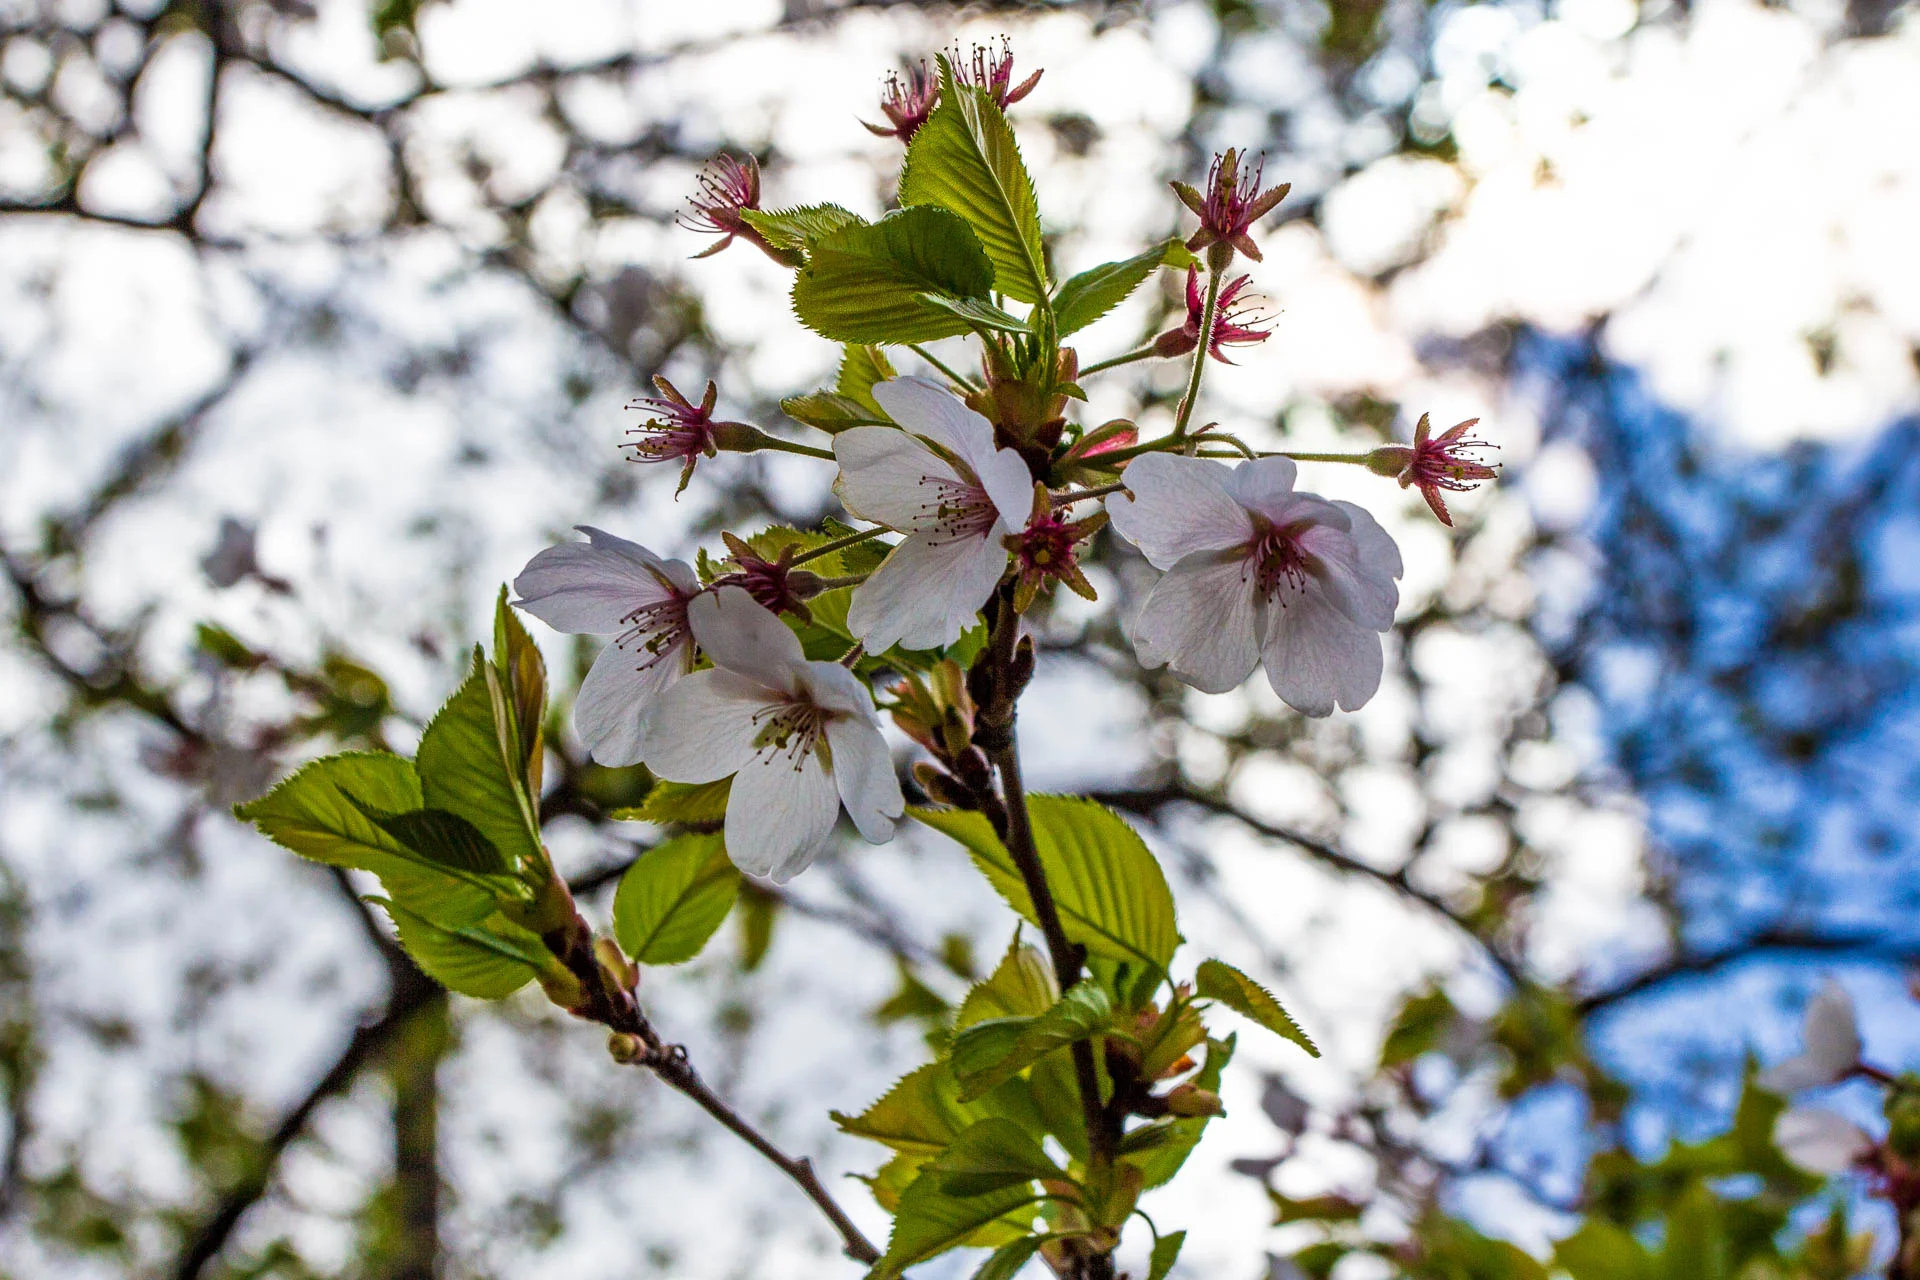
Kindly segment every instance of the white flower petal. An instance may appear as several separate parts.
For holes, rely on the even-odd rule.
[[[1804,1009],[1803,1052],[1759,1074],[1760,1086],[1777,1093],[1787,1093],[1834,1084],[1845,1078],[1859,1061],[1862,1049],[1853,1002],[1843,987],[1830,979]]]
[[[994,530],[996,536],[1024,530],[1033,514],[1035,498],[1034,481],[1024,460],[1012,449],[1000,449],[974,467],[983,488],[999,514],[1004,527]]]
[[[993,430],[989,421],[939,384],[920,377],[900,377],[876,384],[872,391],[875,399],[893,420],[910,431],[933,440],[978,471],[980,463],[994,452]]]
[[[1253,521],[1225,487],[1230,470],[1222,463],[1150,452],[1131,461],[1122,475],[1131,494],[1114,494],[1105,503],[1115,530],[1135,545],[1155,568],[1171,569],[1182,557],[1196,552],[1220,550],[1244,544],[1253,536]]]
[[[801,672],[802,696],[825,709],[854,716],[877,728],[880,722],[867,686],[855,675],[837,662],[808,661]]]
[[[796,671],[806,661],[798,636],[775,615],[738,586],[726,586],[698,595],[689,606],[688,619],[696,641],[715,665],[751,678],[767,688],[790,692],[795,688]]]
[[[1005,570],[1008,553],[996,536],[935,540],[935,535],[914,533],[897,546],[875,572],[854,591],[848,614],[848,628],[876,654],[898,644],[918,650],[953,643],[972,624],[979,609],[986,603]]]
[[[1404,572],[1403,560],[1397,545],[1369,511],[1362,507],[1346,501],[1336,501],[1331,504],[1347,515],[1350,522],[1348,530],[1364,562],[1384,571],[1393,579],[1400,579]]]
[[[581,526],[590,541],[562,543],[539,552],[514,580],[515,604],[561,632],[603,634],[623,630],[625,618],[635,610],[670,597],[677,587],[684,595],[699,589],[691,568],[677,561],[665,561],[644,547],[594,528]]]
[[[1312,525],[1297,534],[1297,543],[1309,558],[1309,569],[1331,604],[1356,623],[1377,632],[1391,627],[1398,600],[1398,590],[1385,565],[1368,562],[1350,533],[1327,525]]]
[[[892,837],[896,820],[904,814],[904,799],[885,740],[873,724],[849,718],[836,718],[826,727],[826,737],[832,753],[834,781],[846,809],[862,836],[872,843],[883,843]]]
[[[1232,551],[1201,552],[1182,559],[1151,589],[1130,632],[1139,660],[1149,667],[1165,664],[1178,677],[1204,692],[1223,693],[1240,685],[1259,665],[1258,624],[1253,576],[1244,556]]]
[[[829,839],[841,802],[833,779],[824,769],[816,751],[796,760],[784,751],[762,751],[735,773],[723,829],[728,856],[744,871],[782,883],[807,867]]]
[[[1380,634],[1350,620],[1312,583],[1303,591],[1286,591],[1270,608],[1262,662],[1272,688],[1289,705],[1308,716],[1328,716],[1336,706],[1349,712],[1358,709],[1376,693],[1384,670]]]
[[[580,688],[574,708],[575,726],[594,760],[605,767],[624,767],[642,761],[642,725],[656,698],[690,670],[693,653],[690,637],[683,640],[657,655],[623,648],[612,642],[601,651]]]
[[[655,774],[672,781],[688,783],[713,782],[741,769],[752,758],[758,727],[753,716],[771,704],[771,694],[757,682],[728,671],[716,669],[692,673],[660,695],[641,725],[640,756]]]
[[[922,491],[928,482],[961,483],[958,472],[913,435],[892,427],[856,427],[836,434],[832,445],[841,471],[833,486],[843,505],[854,515],[906,533],[933,524],[936,518],[933,509],[938,497]]]
[[[1876,1145],[1867,1133],[1844,1116],[1826,1109],[1795,1107],[1785,1111],[1775,1120],[1774,1141],[1788,1160],[1810,1171],[1831,1175],[1845,1173]]]
[[[1227,491],[1240,505],[1276,521],[1283,520],[1296,483],[1297,467],[1292,459],[1280,457],[1246,460],[1236,465],[1225,481]]]

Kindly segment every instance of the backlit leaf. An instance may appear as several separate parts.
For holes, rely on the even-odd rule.
[[[1317,1047],[1268,990],[1241,971],[1215,958],[1201,962],[1196,974],[1196,992],[1202,997],[1216,1000],[1305,1049],[1311,1056],[1320,1057]]]
[[[738,895],[740,874],[728,858],[720,835],[686,834],[667,841],[643,853],[622,877],[613,903],[613,932],[622,949],[637,963],[648,965],[680,964],[695,957],[728,916]]]

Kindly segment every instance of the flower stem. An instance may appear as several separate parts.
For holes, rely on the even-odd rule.
[[[857,586],[866,581],[870,574],[856,574],[837,577],[820,578],[819,585],[820,590],[825,591],[846,587]]]
[[[880,535],[887,531],[882,525],[871,529],[860,531],[837,538],[801,553],[788,562],[789,567],[796,566],[858,544]]]
[[[837,461],[836,456],[832,451],[772,437],[769,437],[758,445],[761,449],[779,451],[831,461]]]
[[[1156,352],[1152,343],[1127,353],[1094,363],[1079,370],[1079,376],[1083,377],[1151,357]]]
[[[977,385],[950,367],[935,356],[922,345],[907,343],[909,349],[933,366],[958,387],[970,392],[978,389]]]
[[[1178,408],[1173,433],[1175,441],[1184,440],[1186,429],[1196,405],[1215,323],[1222,278],[1221,271],[1213,270],[1209,272],[1209,280],[1190,374],[1185,395]]]
[[[1340,463],[1347,463],[1365,466],[1369,463],[1370,454],[1322,453],[1291,451],[1261,451],[1259,457],[1285,457],[1297,461]]]
[[[1078,489],[1062,494],[1051,495],[1051,505],[1056,508],[1067,506],[1083,500],[1099,498],[1122,491],[1127,487],[1123,481],[1097,487]]]

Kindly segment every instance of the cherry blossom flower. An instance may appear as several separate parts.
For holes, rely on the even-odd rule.
[[[890,73],[885,85],[880,109],[890,122],[886,127],[862,121],[868,130],[878,136],[896,137],[903,143],[909,142],[930,116],[939,98],[940,81],[922,61],[906,70],[904,77],[898,72]]]
[[[694,257],[701,258],[713,255],[728,247],[737,235],[757,241],[761,238],[742,216],[743,212],[760,210],[760,175],[757,162],[751,155],[743,161],[722,153],[710,161],[698,179],[699,193],[689,199],[690,210],[678,220],[688,229],[721,236],[719,241]]]
[[[956,641],[994,591],[1008,564],[1006,537],[1024,529],[1032,503],[1032,478],[1017,452],[996,447],[990,423],[938,385],[918,378],[899,378],[876,385],[873,396],[900,427],[859,427],[837,433],[832,444],[842,470],[835,489],[850,512],[908,535],[851,597],[848,626],[876,654],[898,644],[926,649]]]
[[[1875,1149],[1877,1144],[1864,1130],[1839,1113],[1822,1108],[1794,1107],[1782,1112],[1775,1121],[1773,1139],[1787,1160],[1807,1170],[1832,1176],[1844,1173],[1859,1166]]]
[[[1835,1084],[1849,1076],[1860,1061],[1862,1047],[1854,1007],[1848,993],[1836,982],[1829,980],[1807,1004],[1804,1014],[1803,1045],[1801,1053],[1762,1072],[1757,1079],[1761,1087],[1782,1094]]]
[[[798,636],[739,587],[725,586],[699,595],[687,610],[692,631],[715,668],[692,673],[662,695],[642,730],[642,756],[657,776],[681,783],[706,783],[733,775],[724,826],[725,845],[731,858],[745,872],[783,882],[807,867],[827,842],[842,803],[863,837],[876,844],[889,839],[905,803],[869,692],[853,673],[837,663],[806,660]]]
[[[640,762],[641,724],[657,697],[692,668],[694,649],[688,623],[688,604],[701,590],[696,573],[684,562],[663,559],[641,546],[592,527],[580,526],[589,541],[561,543],[536,554],[514,581],[515,605],[562,632],[615,635],[595,661],[581,687],[574,709],[575,726],[598,764],[624,767]]]
[[[1016,86],[1011,82],[1013,59],[1008,38],[1002,35],[997,52],[991,44],[973,46],[970,66],[962,61],[956,48],[952,57],[956,78],[962,84],[985,90],[1002,110],[1030,94],[1042,77],[1043,71],[1037,71]]]
[[[1136,653],[1146,666],[1166,665],[1180,678],[1205,692],[1228,692],[1262,665],[1275,692],[1292,707],[1313,717],[1360,707],[1376,692],[1384,668],[1380,634],[1391,627],[1403,564],[1395,543],[1363,508],[1294,491],[1295,464],[1287,458],[1264,458],[1235,466],[1153,452],[1132,461],[1123,476],[1130,492],[1106,500],[1114,527],[1165,574],[1149,593],[1131,630]]]
[[[681,462],[682,473],[675,497],[686,489],[700,456],[713,457],[718,453],[712,416],[717,397],[717,385],[709,380],[702,402],[697,407],[664,378],[656,376],[653,381],[662,398],[638,398],[626,407],[648,411],[652,415],[636,427],[628,428],[628,434],[637,438],[622,446],[630,450],[630,460],[642,464]]]
[[[1231,149],[1215,158],[1210,170],[1207,189],[1204,194],[1188,184],[1176,182],[1171,185],[1183,203],[1201,219],[1201,226],[1187,242],[1187,249],[1196,252],[1214,245],[1228,245],[1224,251],[1217,251],[1211,264],[1217,270],[1224,270],[1235,249],[1258,262],[1262,255],[1249,233],[1252,225],[1268,214],[1290,192],[1290,183],[1262,191],[1263,166],[1260,161],[1243,165],[1240,154]]]
[[[1005,540],[1014,557],[1015,584],[1014,601],[1016,612],[1025,613],[1043,586],[1056,579],[1087,600],[1098,598],[1078,563],[1080,545],[1091,537],[1108,519],[1103,511],[1080,520],[1068,520],[1062,511],[1050,507],[1044,486],[1037,486],[1036,504],[1024,530]]]
[[[1228,365],[1234,363],[1225,354],[1223,347],[1259,344],[1270,336],[1270,330],[1258,326],[1271,324],[1270,318],[1256,314],[1253,305],[1237,305],[1241,291],[1250,283],[1250,277],[1243,275],[1227,283],[1219,295],[1209,347],[1211,357]],[[1180,328],[1167,330],[1154,343],[1154,353],[1164,358],[1177,357],[1192,352],[1199,342],[1199,332],[1204,316],[1204,303],[1197,269],[1188,268],[1186,287],[1186,319]]]
[[[1450,528],[1453,523],[1441,497],[1441,490],[1465,492],[1497,476],[1497,469],[1469,456],[1470,451],[1499,447],[1465,435],[1480,421],[1476,418],[1460,422],[1437,437],[1430,437],[1430,415],[1423,414],[1417,423],[1412,446],[1390,445],[1376,449],[1367,457],[1368,468],[1378,474],[1398,477],[1402,488],[1418,487],[1435,516]]]

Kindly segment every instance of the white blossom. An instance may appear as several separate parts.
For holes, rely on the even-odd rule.
[[[655,698],[693,667],[694,651],[687,618],[688,603],[701,589],[696,573],[682,561],[662,559],[648,549],[595,528],[579,526],[589,541],[558,544],[537,554],[514,581],[517,606],[562,632],[615,635],[594,663],[580,689],[574,711],[575,725],[595,761],[610,767],[639,763],[641,723]]]
[[[1003,539],[1025,527],[1033,502],[1033,481],[1024,462],[1014,450],[995,448],[992,424],[941,387],[919,378],[899,378],[876,385],[873,396],[901,427],[858,427],[836,434],[833,447],[842,471],[834,487],[850,512],[908,535],[852,596],[847,625],[875,653],[900,643],[912,649],[952,644],[974,620],[1005,572],[1008,555]]]
[[[1877,1144],[1864,1130],[1842,1115],[1822,1108],[1794,1107],[1783,1112],[1775,1121],[1773,1140],[1789,1161],[1810,1171],[1830,1175],[1845,1173],[1871,1152]]]
[[[1262,666],[1275,692],[1292,707],[1314,717],[1359,708],[1376,692],[1384,669],[1380,634],[1392,625],[1403,561],[1394,542],[1364,508],[1294,491],[1295,465],[1285,457],[1250,460],[1231,468],[1222,463],[1152,452],[1132,461],[1123,475],[1128,491],[1106,500],[1114,528],[1165,573],[1146,598],[1131,631],[1137,655],[1148,666],[1166,665],[1179,678],[1206,692],[1226,693]]]
[[[1830,979],[1805,1007],[1802,1052],[1761,1073],[1757,1082],[1764,1088],[1781,1094],[1834,1084],[1845,1078],[1860,1061],[1862,1048],[1854,1006],[1845,989]]]
[[[876,844],[887,840],[904,809],[904,800],[869,692],[851,672],[836,663],[806,660],[796,634],[739,587],[725,586],[698,596],[687,610],[693,633],[715,668],[693,673],[665,692],[644,724],[641,747],[644,760],[657,776],[680,783],[704,783],[734,776],[724,823],[725,846],[742,870],[783,882],[807,867],[827,841],[842,803],[863,837]]]

